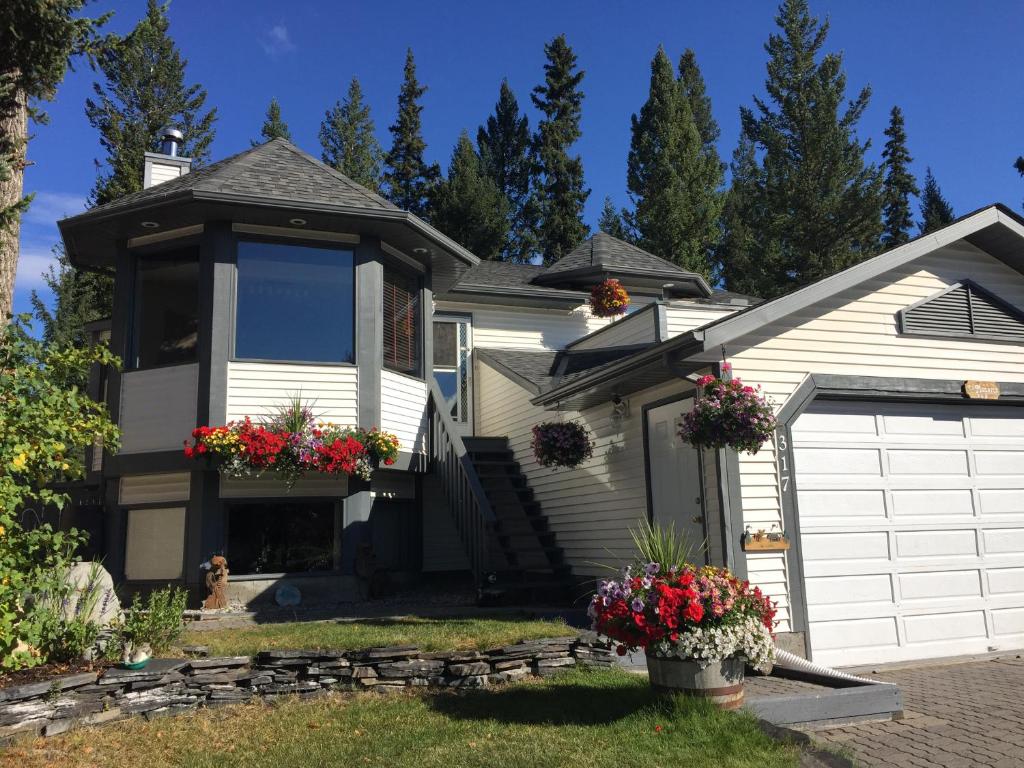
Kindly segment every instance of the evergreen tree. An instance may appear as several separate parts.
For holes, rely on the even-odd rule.
[[[326,114],[320,129],[320,137],[323,161],[358,183],[375,192],[379,191],[381,183],[381,167],[383,153],[375,134],[375,127],[370,114],[370,106],[364,102],[360,82],[353,76],[344,100],[335,104]]]
[[[723,219],[727,247],[718,251],[729,288],[770,298],[832,274],[876,253],[882,230],[882,175],[877,167],[865,163],[864,154],[869,144],[858,141],[854,130],[869,101],[870,89],[866,87],[848,104],[841,54],[821,54],[829,26],[810,16],[806,0],[783,0],[776,19],[781,32],[771,35],[765,49],[769,55],[766,101],[755,97],[755,107],[741,109],[742,142],[751,142],[760,160],[760,172],[748,174],[747,187],[741,193],[742,205],[730,205],[728,216]],[[737,215],[748,217],[743,221],[735,221]]]
[[[690,271],[710,276],[712,248],[718,236],[723,197],[719,189],[723,180],[723,168],[712,139],[706,141],[692,110],[693,103],[700,108],[703,128],[709,138],[717,133],[717,127],[710,115],[702,79],[691,54],[680,63],[682,75],[677,82],[670,59],[660,47],[652,62],[649,96],[639,114],[632,117],[632,134],[627,173],[627,187],[636,207],[627,219],[641,247]]]
[[[282,120],[280,105],[276,98],[272,98],[267,110],[264,122],[261,128],[260,135],[261,139],[251,141],[251,146],[257,146],[277,138],[283,138],[291,142],[292,138],[288,125]]]
[[[522,263],[529,262],[537,247],[537,202],[531,195],[533,164],[531,156],[531,141],[527,115],[520,114],[518,102],[507,81],[503,79],[494,114],[488,117],[485,125],[478,128],[477,145],[484,171],[509,201],[509,222],[508,233],[500,254],[501,260]]]
[[[509,226],[510,202],[486,172],[465,130],[454,149],[447,178],[438,185],[432,203],[431,222],[436,227],[479,257],[485,259],[498,259],[506,242]]]
[[[926,171],[925,181],[921,195],[921,213],[922,219],[920,227],[920,234],[926,234],[946,226],[955,220],[955,216],[952,206],[944,197],[930,167]]]
[[[627,241],[631,240],[627,231],[623,216],[615,206],[610,196],[606,196],[604,200],[602,211],[598,223],[598,230],[621,240]]]
[[[580,123],[583,94],[580,86],[585,73],[577,68],[577,57],[562,34],[544,46],[546,58],[544,84],[534,88],[531,96],[533,104],[543,114],[537,129],[534,152],[537,172],[534,183],[540,218],[538,230],[539,246],[545,264],[550,264],[567,254],[589,235],[589,227],[583,222],[583,209],[590,190],[585,188],[582,161],[580,155],[570,156],[569,149],[581,136]]]
[[[882,154],[883,162],[882,166],[885,174],[883,192],[884,196],[882,244],[887,248],[899,246],[909,241],[911,228],[914,224],[910,204],[910,198],[920,193],[909,167],[912,160],[906,145],[906,135],[902,111],[897,105],[891,109],[889,125],[884,133],[887,138]]]
[[[678,64],[678,75],[681,90],[689,105],[706,153],[718,156],[716,143],[720,135],[720,128],[713,116],[710,97],[706,94],[706,85],[696,60],[696,56],[692,49],[687,49],[682,55]]]
[[[401,208],[424,218],[427,214],[431,196],[440,176],[440,168],[435,164],[428,165],[424,158],[426,145],[422,135],[421,115],[423,107],[418,103],[428,88],[417,83],[413,51],[408,48],[404,70],[404,78],[398,99],[398,113],[396,121],[389,129],[393,137],[393,144],[385,159],[384,183],[388,199]]]
[[[99,131],[101,144],[107,152],[105,167],[100,166],[97,181],[91,195],[92,204],[103,204],[142,189],[145,152],[158,150],[161,128],[171,123],[182,130],[184,137],[181,155],[192,158],[194,167],[208,158],[216,110],[203,111],[207,94],[199,85],[186,86],[184,82],[186,65],[168,31],[167,6],[149,0],[145,17],[125,37],[111,37],[96,64],[106,80],[106,85],[94,84],[95,99],[86,100],[86,114],[91,125]],[[111,316],[112,279],[104,274],[74,270],[64,259],[46,278],[58,301],[53,312],[41,312],[42,304],[35,293],[32,300],[47,339],[83,339],[83,323]]]
[[[216,119],[216,109],[204,110],[207,94],[200,85],[185,86],[185,70],[187,65],[169,34],[168,5],[148,0],[146,15],[127,36],[112,39],[111,44],[99,57],[98,66],[106,81],[106,85],[94,84],[95,99],[86,99],[86,115],[91,125],[99,131],[101,144],[106,151],[105,170],[101,170],[92,194],[91,203],[102,204],[142,189],[145,152],[158,150],[161,128],[170,124],[182,131],[184,136],[180,154],[192,158],[194,168],[209,158],[209,148],[214,136],[213,124]]]
[[[38,110],[38,102],[53,99],[73,57],[83,54],[94,54],[97,44],[97,30],[109,17],[109,13],[97,19],[78,15],[89,0],[4,0],[0,5],[0,326],[5,325],[12,308],[14,283],[19,255],[20,217],[32,199],[23,195],[23,180],[30,118],[42,123],[46,116]]]

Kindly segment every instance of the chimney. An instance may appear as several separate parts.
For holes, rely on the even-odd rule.
[[[146,188],[177,178],[189,172],[192,159],[177,156],[183,139],[182,132],[172,126],[167,126],[160,131],[160,145],[161,149],[160,153],[146,152],[143,185]]]

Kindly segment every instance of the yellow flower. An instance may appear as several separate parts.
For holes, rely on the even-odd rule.
[[[0,536],[4,536],[6,532],[6,530],[4,526],[2,525],[0,525]]]
[[[21,453],[13,459],[13,464],[16,469],[21,469],[25,467],[27,462],[27,456],[25,453]]]

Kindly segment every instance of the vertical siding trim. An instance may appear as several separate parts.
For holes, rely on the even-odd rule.
[[[382,324],[383,302],[383,266],[380,260],[379,239],[366,237],[355,247],[356,349],[356,362],[358,369],[358,399],[357,404],[358,424],[367,427],[380,424],[381,414],[381,372],[383,361],[383,331]]]

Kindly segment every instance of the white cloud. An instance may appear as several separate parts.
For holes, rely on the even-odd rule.
[[[56,263],[56,257],[49,249],[37,247],[27,247],[23,245],[20,252],[15,283],[15,294],[22,293],[26,295],[32,290],[38,290],[46,286],[42,276],[48,269],[50,265]]]
[[[260,44],[266,54],[272,57],[294,50],[295,46],[291,39],[287,27],[282,24],[272,26],[260,40]]]
[[[84,211],[86,207],[86,197],[77,194],[47,191],[37,191],[31,203],[22,220],[26,223],[48,226],[53,226],[58,220]]]

